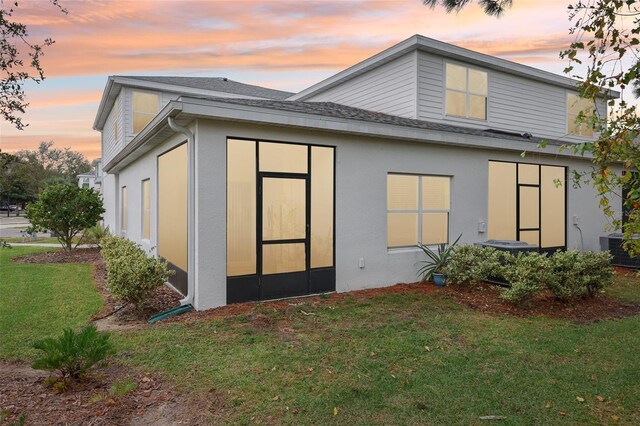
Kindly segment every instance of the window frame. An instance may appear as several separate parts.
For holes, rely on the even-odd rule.
[[[489,91],[490,73],[486,70],[464,64],[451,61],[444,61],[443,68],[443,114],[445,118],[456,119],[471,120],[479,122],[489,122]],[[451,65],[463,68],[465,69],[466,85],[465,91],[447,87],[447,65]],[[465,114],[464,116],[447,113],[447,92],[449,91],[465,94]],[[483,73],[486,75],[487,89],[485,94],[471,92],[469,85],[469,71],[471,70]],[[470,103],[469,101],[470,95],[477,96],[484,96],[485,100],[485,118],[470,117]]]
[[[141,181],[141,239],[143,240],[150,241],[151,233],[151,185],[150,178],[146,178]],[[148,198],[148,209],[144,207],[147,200]],[[145,228],[145,220],[148,221],[147,228]],[[145,235],[145,229],[149,230],[148,231],[148,235]],[[147,185],[145,191],[145,184]]]
[[[570,109],[570,97],[575,97],[578,103],[589,99],[581,98],[577,93],[567,90],[565,98],[566,112],[566,134],[569,136],[592,139],[595,133],[593,128],[586,126],[587,123],[575,123],[580,113],[587,110],[587,108],[579,110],[577,114],[573,114]],[[574,127],[582,129],[585,127],[588,132],[585,134],[583,129],[576,132],[571,132],[571,124],[574,123]],[[595,101],[590,106],[591,110],[590,111],[591,115],[595,115],[596,107]]]
[[[130,91],[131,109],[131,131],[133,135],[137,135],[141,131],[149,124],[158,113],[161,108],[161,98],[160,93],[144,90],[134,89]],[[136,93],[156,96],[157,102],[156,110],[154,113],[142,112],[136,112],[134,98]],[[152,117],[139,131],[135,131],[135,114],[142,114],[147,115]]]
[[[388,179],[389,175],[418,177],[417,196],[417,210],[397,209],[389,209],[388,203],[386,209],[386,241],[388,251],[400,251],[413,248],[417,249],[416,245],[423,243],[422,239],[423,235],[423,214],[438,213],[446,213],[447,217],[447,225],[446,240],[445,244],[449,244],[451,240],[451,194],[452,180],[453,176],[449,175],[427,174],[408,173],[398,172],[388,172],[386,175],[387,180],[386,197],[388,201],[389,192]],[[417,214],[417,239],[415,244],[402,246],[389,246],[389,213],[408,213]],[[449,209],[423,209],[423,177],[432,178],[447,178],[449,195]],[[436,246],[441,243],[426,244],[432,246]]]

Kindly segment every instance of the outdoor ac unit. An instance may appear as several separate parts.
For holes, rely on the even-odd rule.
[[[635,258],[630,257],[628,253],[622,247],[622,233],[612,233],[608,235],[600,237],[600,246],[602,251],[610,251],[613,257],[612,262],[613,265],[622,266],[624,267],[640,269],[640,258],[635,257]],[[635,235],[634,239],[640,238],[640,235]]]
[[[517,253],[524,252],[539,252],[539,248],[537,245],[529,244],[525,242],[510,240],[489,240],[485,242],[474,243],[476,246],[487,247],[491,247],[502,251],[506,251],[513,255],[517,255]]]

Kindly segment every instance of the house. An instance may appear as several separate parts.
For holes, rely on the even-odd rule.
[[[340,292],[416,281],[416,263],[424,258],[414,245],[447,243],[462,235],[462,244],[494,239],[519,240],[538,245],[544,251],[571,248],[598,250],[598,237],[608,223],[598,207],[598,194],[588,184],[576,189],[568,179],[571,171],[589,171],[590,161],[558,148],[563,144],[587,141],[595,137],[590,129],[574,120],[581,111],[607,114],[605,97],[590,105],[578,97],[575,80],[416,35],[296,94],[214,78],[110,76],[93,127],[102,132],[103,176],[102,190],[106,208],[105,225],[168,261],[177,272],[170,283],[198,310],[236,302],[270,299],[334,291]]]
[[[86,173],[80,174],[76,176],[78,186],[82,188],[91,188],[97,191],[97,192],[101,192],[102,174],[102,166],[101,159],[99,158],[92,161],[91,166],[92,166],[92,170]]]

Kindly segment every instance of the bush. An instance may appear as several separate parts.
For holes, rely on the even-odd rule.
[[[40,195],[38,201],[27,205],[26,216],[35,229],[48,230],[55,234],[63,247],[67,250],[72,250],[73,238],[85,229],[94,226],[101,219],[104,211],[102,199],[96,191],[88,188],[80,188],[74,184],[55,184],[44,189]]]
[[[547,286],[557,299],[567,301],[573,298],[585,296],[593,297],[603,288],[611,283],[613,276],[613,269],[610,265],[611,256],[609,252],[588,252],[580,253],[577,249],[564,252],[556,252],[552,258],[553,279],[548,282]]]
[[[500,260],[507,254],[490,247],[481,247],[470,245],[457,247],[452,255],[450,260],[444,270],[448,280],[451,284],[466,285],[477,283],[490,279],[501,277],[503,267]]]
[[[103,239],[102,255],[107,269],[107,286],[110,292],[116,297],[134,305],[138,309],[144,304],[153,290],[163,285],[174,272],[168,268],[168,264],[154,257],[148,257],[139,245],[125,238],[111,236]]]
[[[512,286],[502,291],[501,297],[506,300],[515,304],[524,305],[528,305],[533,297],[538,293],[553,279],[552,262],[545,254],[531,253],[521,253],[516,256],[511,256],[505,257],[506,263],[503,269],[504,278]]]
[[[102,224],[98,223],[94,226],[86,229],[83,233],[83,242],[89,244],[95,244],[100,246],[103,239],[110,235],[109,228],[102,225]]]
[[[88,370],[94,367],[101,367],[105,365],[100,363],[108,356],[115,352],[109,340],[109,334],[102,332],[98,332],[95,325],[89,325],[77,333],[70,329],[65,329],[61,337],[44,339],[34,343],[33,347],[44,352],[44,355],[33,362],[32,368],[60,372],[64,380],[82,378]]]

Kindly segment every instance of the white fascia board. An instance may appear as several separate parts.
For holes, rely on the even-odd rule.
[[[107,111],[106,109],[109,103],[113,104],[113,100],[109,101],[109,98],[113,90],[114,80],[114,76],[109,76],[104,90],[101,99],[92,128],[94,130],[101,131],[103,127],[111,107]]]
[[[419,35],[415,35],[363,61],[316,84],[288,98],[287,100],[304,100],[366,72],[376,68],[412,50],[418,50],[468,63],[533,80],[577,91],[581,81],[532,67],[478,52]],[[607,94],[612,98],[620,98],[620,92],[610,89]]]

